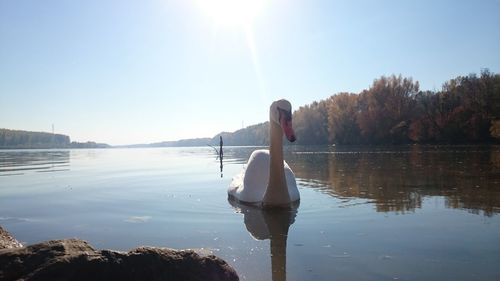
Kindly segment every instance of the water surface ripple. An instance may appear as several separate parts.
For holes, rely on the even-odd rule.
[[[367,147],[285,146],[285,158],[295,173],[301,194],[301,204],[290,210],[266,211],[228,201],[226,191],[232,177],[240,171],[255,147],[228,147],[224,149],[223,172],[214,150],[209,147],[189,148],[47,150],[0,150],[0,224],[25,243],[34,243],[42,240],[76,237],[87,240],[96,247],[125,250],[142,245],[195,249],[203,253],[213,253],[223,258],[236,268],[242,280],[500,280],[500,146],[411,146]]]

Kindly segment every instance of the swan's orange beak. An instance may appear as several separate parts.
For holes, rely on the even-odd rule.
[[[292,120],[287,118],[281,118],[280,121],[283,132],[288,140],[291,142],[293,142],[297,139],[296,138],[292,125]]]

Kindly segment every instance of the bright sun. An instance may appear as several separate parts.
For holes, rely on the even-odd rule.
[[[250,24],[262,9],[264,5],[265,0],[199,0],[198,2],[203,12],[209,15],[217,25],[226,25],[230,26],[235,25],[246,25]]]

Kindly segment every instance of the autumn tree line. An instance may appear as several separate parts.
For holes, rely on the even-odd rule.
[[[483,70],[480,75],[472,74],[455,78],[444,83],[440,91],[419,91],[419,83],[411,78],[393,75],[389,77],[382,76],[374,81],[370,88],[358,93],[338,93],[326,99],[301,107],[294,112],[293,121],[299,144],[393,144],[416,143],[480,143],[500,141],[500,75],[492,73],[488,70]]]
[[[317,145],[332,144],[394,144],[417,143],[445,143],[450,144],[500,142],[500,74],[495,74],[486,69],[478,75],[459,76],[444,83],[440,91],[420,91],[418,81],[400,76],[383,76],[375,80],[369,88],[359,93],[337,93],[326,99],[298,108],[293,115],[293,124],[297,137],[297,144]],[[0,148],[84,148],[109,147],[109,145],[90,142],[84,143],[70,142],[69,136],[47,133],[0,129]],[[223,132],[211,138],[192,139],[143,145],[133,145],[129,147],[154,146],[202,146],[219,144],[219,136],[223,137],[224,145],[269,145],[269,121],[230,133]]]

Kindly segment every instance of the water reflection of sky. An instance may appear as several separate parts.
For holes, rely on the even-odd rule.
[[[498,147],[430,147],[426,146],[382,147],[305,147],[285,146],[285,157],[297,176],[301,195],[300,206],[291,212],[272,213],[228,203],[226,191],[232,176],[237,174],[255,148],[243,147],[225,147],[224,152],[224,171],[221,179],[217,154],[211,147],[199,148],[9,151],[0,151],[0,224],[21,240],[29,243],[58,238],[77,237],[87,240],[96,247],[125,250],[142,245],[179,248],[193,248],[205,253],[211,252],[225,259],[236,268],[242,280],[331,280],[333,275],[340,280],[384,280],[397,278],[403,280],[496,280],[499,275],[500,254],[499,181],[500,159]]]
[[[25,173],[33,171],[36,172],[48,172],[65,171],[69,169],[69,159],[70,152],[67,150],[7,150],[1,151],[0,149],[0,176],[4,176],[21,175]]]

